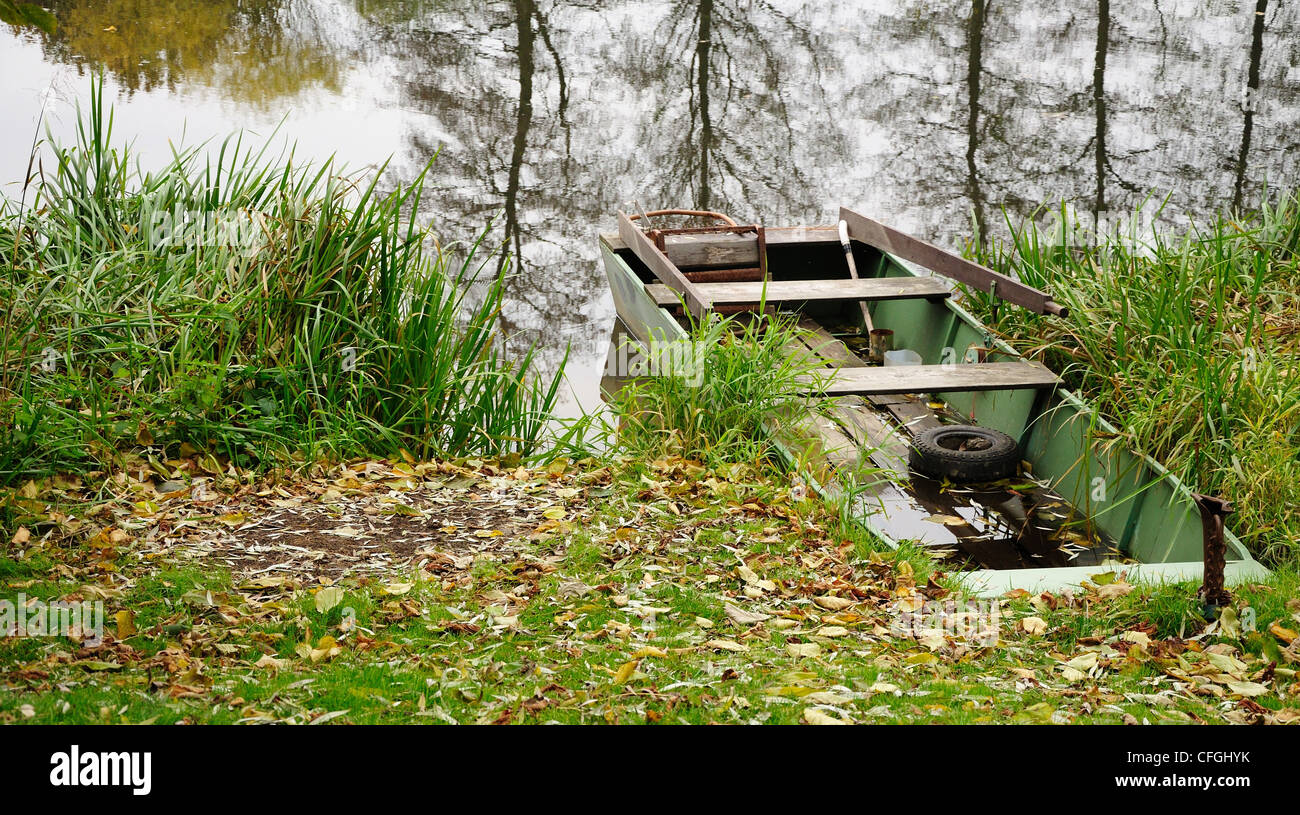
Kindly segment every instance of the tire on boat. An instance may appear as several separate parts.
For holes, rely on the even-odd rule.
[[[916,472],[936,478],[945,478],[954,483],[981,482],[994,481],[1014,475],[1022,458],[1017,441],[1003,432],[971,425],[946,425],[925,431],[914,439],[909,455],[909,464]]]

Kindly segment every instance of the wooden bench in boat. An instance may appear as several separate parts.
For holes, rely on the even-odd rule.
[[[733,305],[755,303],[765,299],[767,303],[830,301],[878,301],[913,298],[941,299],[952,295],[949,287],[942,279],[935,277],[890,277],[861,279],[761,281],[745,282],[699,283],[693,285],[715,305]],[[667,286],[660,284],[649,284],[646,289],[660,306],[676,305],[680,302],[678,293]]]
[[[805,394],[831,396],[958,392],[1051,388],[1061,383],[1060,379],[1051,371],[1038,363],[1018,362],[972,363],[881,367],[855,367],[838,369],[819,386],[811,381]]]

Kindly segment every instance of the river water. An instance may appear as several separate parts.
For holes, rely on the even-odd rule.
[[[827,3],[747,0],[462,2],[457,0],[41,0],[61,22],[54,35],[0,24],[0,182],[14,196],[41,116],[64,139],[73,131],[75,101],[87,99],[90,73],[102,67],[116,111],[115,133],[133,141],[145,165],[164,162],[175,142],[190,145],[240,129],[294,141],[298,158],[334,156],[356,170],[388,164],[394,180],[408,179],[438,152],[425,211],[444,240],[468,239],[495,217],[495,236],[519,257],[502,317],[514,345],[537,341],[549,366],[570,346],[568,410],[596,405],[614,316],[594,240],[620,205],[707,207],[771,225],[830,222],[841,203],[948,247],[1001,234],[1004,212],[1015,219],[1059,201],[1104,224],[1148,199],[1167,202],[1159,224],[1260,202],[1267,188],[1296,187],[1300,165],[1300,17],[1295,0],[1107,0],[1050,6],[933,0]]]

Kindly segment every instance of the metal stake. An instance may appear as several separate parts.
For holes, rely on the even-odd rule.
[[[1203,529],[1203,584],[1200,590],[1201,597],[1207,611],[1214,614],[1231,602],[1231,596],[1225,587],[1226,545],[1224,535],[1224,517],[1234,511],[1231,503],[1221,498],[1193,493],[1194,498],[1200,511]]]

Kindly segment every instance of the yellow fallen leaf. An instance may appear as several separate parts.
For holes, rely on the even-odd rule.
[[[334,608],[341,604],[344,598],[344,593],[342,588],[336,586],[332,586],[319,590],[315,596],[315,604],[316,610],[320,613],[327,613]]]
[[[814,603],[819,606],[828,610],[837,611],[845,609],[853,605],[854,601],[848,599],[827,595],[814,598]]]
[[[965,524],[966,520],[958,516],[947,514],[932,514],[923,520],[935,523],[952,526]]]
[[[1290,645],[1297,637],[1297,632],[1293,630],[1286,628],[1275,622],[1269,627],[1269,631],[1278,639],[1286,645]]]
[[[1148,649],[1151,641],[1149,635],[1140,631],[1126,631],[1122,636],[1122,640],[1138,646],[1143,649]]]
[[[803,715],[804,721],[813,725],[845,725],[849,723],[844,720],[835,717],[817,708],[805,708]]]
[[[614,675],[614,684],[624,684],[629,680],[637,668],[639,663],[639,659],[633,659],[621,665]]]
[[[321,638],[315,647],[310,650],[309,658],[314,663],[318,662],[325,659],[331,658],[341,652],[341,647],[337,645],[336,641],[332,636],[326,635]]]
[[[1098,590],[1098,596],[1102,598],[1113,598],[1126,596],[1134,590],[1134,586],[1126,582],[1120,581],[1101,586]]]
[[[117,629],[117,639],[121,640],[132,636],[138,632],[134,624],[134,616],[132,611],[123,609],[118,611],[115,616],[115,620]]]
[[[1098,653],[1089,651],[1081,654],[1068,661],[1066,665],[1071,668],[1086,673],[1098,664]]]
[[[790,685],[788,686],[775,686],[764,689],[764,693],[769,696],[785,698],[799,698],[811,695],[815,689],[797,685]]]
[[[667,657],[668,653],[661,649],[651,646],[644,646],[631,655],[634,660],[646,657]]]
[[[1048,627],[1047,623],[1041,618],[1036,616],[1030,616],[1022,619],[1020,623],[1022,630],[1031,636],[1040,635],[1047,631]]]
[[[1232,693],[1238,694],[1244,697],[1253,697],[1263,695],[1268,693],[1269,689],[1265,686],[1256,682],[1248,681],[1228,681],[1224,683]]]
[[[748,651],[748,647],[739,643],[730,640],[718,639],[711,639],[702,644],[704,647],[718,650],[723,650],[735,652],[743,652]]]

